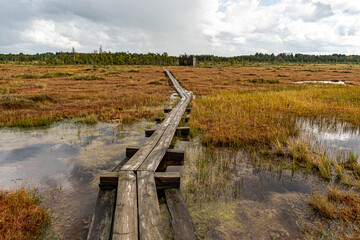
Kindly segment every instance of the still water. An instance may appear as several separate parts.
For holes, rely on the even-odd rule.
[[[50,210],[52,222],[51,227],[46,234],[46,239],[85,239],[87,234],[98,192],[99,175],[112,170],[126,159],[125,154],[125,149],[127,145],[143,144],[146,140],[144,136],[144,129],[151,123],[146,121],[120,127],[116,124],[106,123],[100,123],[93,125],[76,124],[71,121],[55,124],[47,129],[20,130],[0,129],[0,187],[7,190],[21,187],[36,188],[44,195],[44,204]]]
[[[320,221],[329,227],[334,229],[338,227],[335,221],[326,222],[316,214],[308,204],[308,198],[313,191],[325,191],[327,183],[312,174],[304,174],[300,171],[293,173],[275,166],[271,169],[258,166],[251,161],[248,153],[239,149],[218,148],[202,146],[199,139],[193,139],[186,147],[186,163],[182,174],[183,176],[182,189],[193,220],[198,239],[303,239],[302,231],[305,226],[313,228],[317,227]],[[360,135],[358,130],[351,129],[345,124],[338,124],[334,126],[321,126],[308,120],[301,119],[297,122],[301,132],[299,137],[310,139],[312,144],[320,144],[330,155],[340,152],[346,152],[360,153]],[[333,230],[335,237],[337,230]]]
[[[202,146],[198,138],[189,141],[177,141],[173,148],[186,150],[185,167],[168,167],[168,171],[182,171],[182,189],[199,239],[302,239],[301,231],[304,225],[314,226],[317,218],[307,202],[310,193],[315,189],[325,189],[326,185],[321,179],[310,174],[305,175],[300,173],[292,175],[290,171],[257,167],[249,159],[248,154],[240,149],[217,148]],[[129,145],[140,145],[145,142],[144,129],[153,123],[146,121],[120,127],[116,124],[102,123],[91,125],[76,124],[70,121],[55,124],[47,129],[20,130],[8,129],[0,129],[0,188],[11,189],[20,187],[37,188],[44,196],[44,205],[49,208],[52,218],[51,228],[46,233],[45,239],[85,239],[87,233],[97,196],[99,175],[112,170],[126,160],[125,147]],[[317,141],[333,151],[352,151],[359,154],[360,139],[359,132],[340,125],[335,128],[326,128],[303,120],[298,123],[302,131],[302,135],[312,135]]]

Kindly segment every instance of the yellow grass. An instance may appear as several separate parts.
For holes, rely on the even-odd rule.
[[[297,88],[255,91],[228,91],[215,93],[198,99],[192,104],[192,117],[189,123],[193,129],[203,133],[203,142],[220,145],[229,145],[236,146],[261,143],[259,144],[269,143],[279,138],[284,140],[290,135],[296,133],[295,122],[295,117],[308,117],[312,118],[323,119],[330,121],[334,118],[340,121],[348,122],[356,126],[360,126],[360,99],[359,97],[360,87],[356,86],[321,86],[315,87]]]
[[[88,66],[53,66],[19,65],[6,64],[0,66],[0,122],[0,127],[9,126],[29,127],[40,126],[47,126],[53,122],[67,118],[82,117],[86,120],[90,118],[105,121],[113,121],[124,123],[155,116],[158,112],[151,106],[158,106],[167,100],[172,89],[167,82],[162,80],[164,77],[162,68],[151,66],[114,66],[93,69]]]
[[[49,223],[49,213],[39,205],[39,200],[38,193],[34,191],[30,192],[23,189],[15,190],[10,192],[0,191],[0,239],[39,239],[39,236],[44,227]]]

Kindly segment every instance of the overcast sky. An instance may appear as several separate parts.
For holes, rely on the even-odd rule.
[[[77,52],[91,52],[102,45],[104,51],[125,51],[143,53],[151,52],[160,53],[166,52],[173,56],[185,52],[195,54],[212,54],[226,56],[261,53],[303,53],[326,54],[333,53],[360,54],[360,0],[354,0],[126,0],[0,0],[0,53],[26,53],[68,51],[74,46]]]

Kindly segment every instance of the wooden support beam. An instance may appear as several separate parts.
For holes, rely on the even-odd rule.
[[[157,189],[165,189],[180,188],[180,183],[181,177],[179,172],[156,172],[154,173],[155,181]]]
[[[142,240],[152,240],[154,239],[159,240],[164,239],[164,233],[161,220],[161,216],[157,194],[154,175],[152,172],[146,171],[137,171],[138,202],[139,226],[139,238]]]
[[[179,188],[180,184],[180,173],[176,172],[155,172],[154,175],[156,186],[159,190],[160,189]],[[131,173],[133,171],[121,171],[119,172],[113,172],[107,173],[101,176],[100,177],[100,185],[99,183],[100,188],[105,190],[108,189],[113,189],[118,188],[119,190],[118,184],[120,183],[119,174],[125,174],[122,172],[127,172]],[[123,192],[125,191],[120,191]]]
[[[164,111],[164,113],[168,113],[171,112],[172,109],[170,108],[165,108]],[[191,112],[191,108],[186,108],[186,112],[189,113]]]
[[[159,123],[163,121],[165,118],[163,117],[158,117],[154,119],[156,120],[155,121]],[[182,118],[181,121],[188,122],[190,119],[190,115],[186,115],[188,116]]]
[[[162,160],[163,161],[171,160],[174,161],[180,161],[180,162],[184,160],[184,151],[172,149],[168,149],[165,154]],[[129,159],[130,158],[141,148],[138,146],[129,146],[127,147],[126,148],[126,155]]]
[[[190,133],[190,127],[177,127],[175,133],[176,135],[181,136],[188,136]],[[146,137],[150,137],[156,130],[157,129],[147,129],[149,130],[145,130],[145,135]]]
[[[99,185],[100,189],[113,189],[117,188],[118,184],[118,182],[119,172],[109,172],[100,176],[100,181]]]
[[[165,191],[165,195],[168,208],[170,213],[171,219],[171,224],[174,231],[174,240],[196,240],[195,234],[193,226],[190,215],[187,208],[180,190],[178,189],[169,189]]]
[[[114,218],[112,240],[134,240],[138,239],[138,224],[137,201],[137,190],[136,177],[133,171],[120,171],[118,179],[117,196],[116,201]]]

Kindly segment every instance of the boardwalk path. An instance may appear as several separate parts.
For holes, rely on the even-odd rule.
[[[153,132],[145,144],[140,148],[136,152],[120,170],[119,172],[112,172],[100,178],[100,188],[109,190],[100,190],[96,207],[91,225],[89,230],[88,239],[164,239],[164,232],[162,227],[157,190],[164,189],[169,210],[171,217],[171,221],[175,236],[175,239],[195,239],[194,233],[189,214],[186,208],[180,192],[177,188],[179,187],[180,177],[179,173],[160,172],[156,172],[160,164],[166,158],[168,161],[172,153],[168,148],[174,135],[191,99],[191,93],[183,89],[170,72],[164,69],[172,84],[180,97],[180,100],[174,108],[170,111],[157,130]],[[111,200],[115,194],[117,200]],[[170,160],[175,161],[180,160],[175,158]],[[180,158],[183,162],[183,153]],[[116,191],[110,189],[115,187]],[[116,209],[112,212],[113,207]]]

